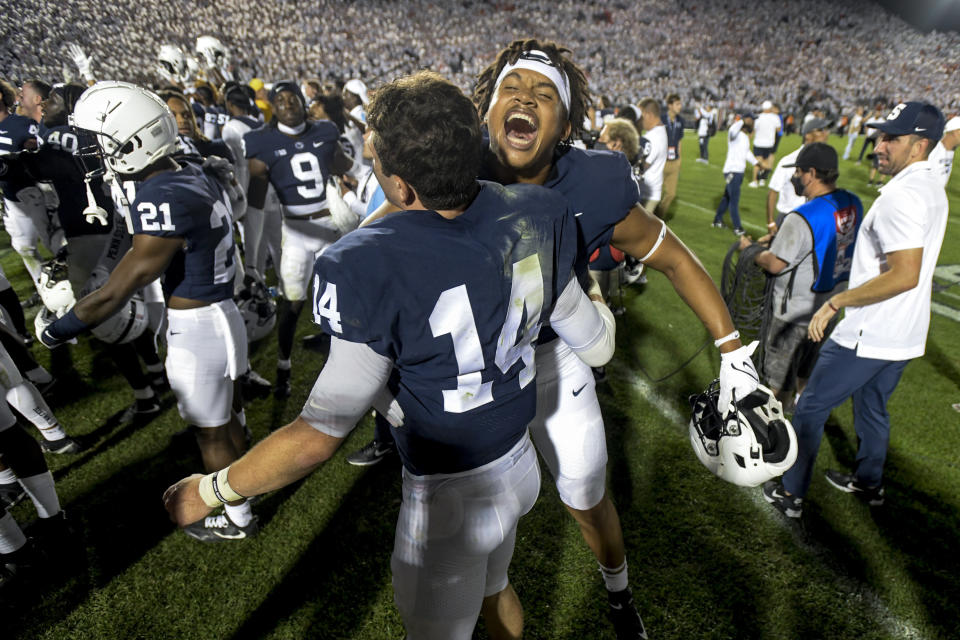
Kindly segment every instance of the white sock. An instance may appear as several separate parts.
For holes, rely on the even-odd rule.
[[[247,526],[251,522],[253,515],[249,500],[245,500],[242,504],[235,506],[225,505],[225,509],[226,513],[232,522],[238,526],[243,527]]]
[[[13,483],[17,481],[17,477],[12,469],[8,468],[0,471],[0,484],[9,484]]]
[[[40,518],[48,518],[56,515],[61,511],[59,500],[56,491],[53,477],[50,471],[48,471],[37,475],[19,479],[22,486],[33,502]]]
[[[282,360],[284,359],[278,359],[277,368],[280,370],[291,370],[291,359]]]
[[[15,520],[8,512],[4,512],[4,516],[0,516],[0,554],[7,554],[15,552],[26,544],[26,537]]]
[[[6,391],[6,400],[11,405],[34,425],[48,441],[61,439],[67,436],[58,423],[52,412],[40,393],[31,382],[25,380]]]
[[[35,384],[45,384],[52,381],[53,377],[48,371],[41,366],[35,368],[25,372],[25,376],[32,382]]]
[[[628,586],[628,577],[627,562],[626,558],[620,567],[610,569],[598,563],[599,569],[601,573],[607,590],[611,592],[616,592],[625,590]]]

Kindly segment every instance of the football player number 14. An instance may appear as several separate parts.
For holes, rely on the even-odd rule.
[[[492,381],[483,382],[481,373],[485,368],[484,356],[466,286],[462,285],[441,292],[428,319],[434,337],[451,336],[458,369],[457,388],[442,390],[445,412],[462,413],[491,402],[493,398]],[[498,339],[495,363],[504,374],[520,359],[525,364],[519,375],[519,386],[524,389],[535,377],[534,349],[533,342],[538,334],[543,303],[543,280],[538,256],[535,254],[513,264],[510,303]],[[337,297],[336,284],[328,282],[323,292],[318,292],[315,308],[317,316],[325,318],[333,331],[341,332],[340,314],[337,310]]]

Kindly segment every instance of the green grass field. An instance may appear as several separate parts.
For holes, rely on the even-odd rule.
[[[658,384],[652,383],[692,356],[708,336],[661,275],[653,273],[645,287],[626,291],[627,314],[619,318],[618,351],[599,392],[607,425],[609,489],[619,509],[627,544],[632,588],[652,639],[956,638],[960,633],[960,454],[960,417],[949,405],[960,400],[960,286],[935,293],[936,306],[953,317],[934,313],[925,357],[910,364],[891,402],[892,437],[886,475],[887,505],[872,509],[828,487],[821,473],[829,467],[850,468],[857,450],[849,402],[831,417],[801,525],[789,523],[763,501],[758,489],[742,489],[713,478],[698,462],[687,440],[688,395],[703,389],[719,370],[717,350],[709,346],[679,373]],[[258,539],[208,546],[185,537],[167,519],[160,496],[170,483],[202,467],[192,439],[175,436],[183,427],[171,397],[161,415],[145,425],[120,425],[116,417],[133,398],[104,356],[82,339],[69,367],[53,367],[61,381],[50,400],[60,420],[89,447],[77,456],[48,457],[63,504],[77,529],[81,569],[9,595],[0,611],[0,638],[165,638],[174,639],[253,638],[400,639],[404,631],[392,601],[389,561],[400,494],[399,465],[395,459],[368,469],[349,466],[343,457],[372,437],[372,420],[366,419],[332,460],[305,480],[266,497],[255,508],[263,528]],[[538,504],[520,525],[511,578],[525,607],[527,639],[613,639],[605,617],[606,601],[597,566],[546,477]],[[696,139],[688,131],[677,204],[670,226],[697,254],[716,279],[734,234],[708,226],[722,191],[723,133],[711,140],[711,165],[696,164]],[[248,420],[257,439],[296,416],[323,361],[298,345],[294,354],[294,396],[288,401],[261,399],[248,403]],[[948,192],[953,212],[940,260],[947,282],[960,279],[960,189],[956,175]],[[755,236],[764,230],[766,189],[745,188],[741,204],[745,226]],[[866,187],[867,167],[842,161],[840,185],[858,193],[868,207],[877,193]],[[6,250],[1,263],[24,299],[31,291],[17,255]],[[254,349],[254,367],[272,379],[276,345],[269,339]],[[22,502],[13,513],[24,525],[36,518],[32,505]],[[778,156],[797,148],[798,135],[783,139]],[[50,353],[35,345],[36,357],[48,364]],[[306,313],[299,333],[313,332]],[[830,140],[841,152],[845,138]]]

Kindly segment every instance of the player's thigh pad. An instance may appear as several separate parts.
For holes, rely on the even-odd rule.
[[[403,501],[398,519],[392,562],[394,598],[403,619],[409,640],[470,640],[484,598],[503,590],[507,585],[507,571],[514,549],[517,520],[531,509],[539,492],[540,476],[535,450],[526,434],[510,452],[483,467],[459,474],[415,476],[403,470]]]
[[[573,509],[584,510],[597,506],[605,492],[607,453],[603,421],[596,393],[593,372],[561,339],[537,347],[536,357],[537,375],[537,414],[530,426],[531,437],[554,478],[561,500]]]
[[[233,395],[233,381],[246,365],[246,342],[242,319],[231,299],[196,309],[184,310],[168,309],[167,350],[165,366],[171,387],[177,397],[179,413],[188,423],[203,427],[221,426],[229,421]]]
[[[319,252],[336,240],[336,232],[323,224],[325,220],[307,221],[290,220],[288,217],[284,222],[282,230],[282,242],[280,272],[280,277],[284,295],[287,300],[294,301],[306,300],[315,260]]]

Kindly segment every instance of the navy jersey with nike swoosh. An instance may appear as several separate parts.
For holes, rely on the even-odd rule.
[[[314,319],[325,332],[347,341],[363,343],[395,363],[389,386],[403,412],[403,424],[393,430],[406,469],[415,474],[453,473],[481,466],[507,453],[523,435],[536,410],[534,349],[539,328],[571,276],[577,251],[577,229],[563,196],[533,184],[504,186],[481,182],[481,191],[465,212],[451,221],[430,210],[397,212],[344,236],[317,259],[314,271]]]
[[[246,133],[243,138],[246,158],[256,158],[268,166],[269,179],[283,205],[293,209],[291,213],[304,214],[319,211],[326,206],[326,182],[331,174],[330,168],[338,146],[339,130],[330,120],[307,121],[305,130],[297,136],[288,136],[272,126],[265,126]]]
[[[136,185],[136,198],[130,206],[131,221],[135,233],[171,238],[182,238],[185,243],[184,249],[174,258],[164,275],[163,286],[165,295],[209,302],[218,302],[232,297],[235,272],[234,245],[230,211],[226,197],[216,180],[192,164],[183,164],[179,170],[162,172]]]

